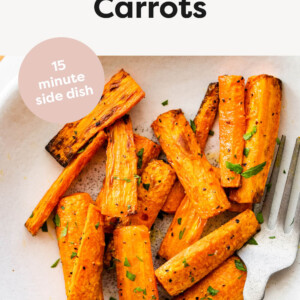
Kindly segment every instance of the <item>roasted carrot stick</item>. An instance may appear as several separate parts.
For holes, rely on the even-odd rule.
[[[236,263],[242,264],[238,256],[233,256],[228,259],[221,265],[202,280],[191,288],[182,294],[175,298],[175,300],[185,300],[206,299],[210,298],[214,300],[243,300],[243,291],[247,275],[247,272],[237,268]],[[246,268],[243,266],[244,270]]]
[[[152,160],[147,166],[144,171],[141,177],[141,182],[138,187],[138,205],[137,214],[130,216],[129,224],[136,225],[145,225],[150,230],[158,214],[165,202],[172,187],[174,183],[176,178],[175,171],[167,164],[161,160]]]
[[[229,209],[228,210],[232,212],[240,212],[238,213],[245,211],[247,209],[252,209],[252,203],[239,203],[231,201],[230,200],[231,205]]]
[[[88,211],[81,242],[78,253],[75,259],[69,294],[68,297],[69,300],[76,300],[80,299],[87,300],[93,299],[100,300],[104,299],[102,291],[102,287],[101,276],[103,268],[103,256],[105,245],[105,240],[103,228],[103,220],[99,209],[91,203],[88,209]]]
[[[166,200],[164,205],[161,210],[167,213],[173,214],[174,213],[175,213],[179,206],[185,196],[185,192],[183,187],[179,180],[177,179],[174,184]]]
[[[69,166],[65,168],[40,201],[26,222],[25,226],[32,235],[36,234],[40,228],[48,218],[60,199],[67,190],[73,181],[88,162],[106,140],[106,134],[101,130],[96,136],[90,143],[84,151],[77,155]]]
[[[124,116],[123,118],[115,122],[108,130],[107,162],[106,163],[106,176],[104,188],[104,196],[101,201],[100,205],[102,214],[112,217],[121,217],[136,213],[137,203],[137,181],[135,177],[137,170],[137,157],[135,151],[135,146],[133,136],[132,125],[129,116]]]
[[[255,215],[251,210],[246,210],[222,226],[184,250],[179,253],[164,264],[155,271],[156,276],[158,280],[169,294],[173,296],[181,293],[196,283],[217,267],[229,257],[237,250],[242,247],[245,242],[247,242],[250,237],[255,234],[260,227]]]
[[[56,231],[60,253],[64,276],[66,293],[68,294],[69,287],[71,282],[72,272],[74,264],[74,259],[78,252],[80,241],[84,227],[87,215],[88,208],[92,201],[90,195],[86,193],[78,193],[62,198],[58,203],[56,215],[54,219],[56,226]],[[67,229],[67,235],[65,233]]]
[[[201,149],[204,150],[208,136],[213,125],[217,114],[219,102],[219,87],[217,82],[213,83],[210,83],[204,98],[198,111],[194,121],[196,128],[195,132],[197,141],[200,145]]]
[[[260,201],[264,191],[268,174],[272,160],[279,128],[281,104],[281,81],[274,77],[267,75],[254,76],[249,78],[246,87],[246,100],[245,104],[246,110],[246,134],[244,134],[246,155],[244,155],[243,162],[244,170],[241,188],[234,190],[230,193],[230,200],[242,203],[254,203]]]
[[[169,162],[174,169],[188,196],[199,213],[200,217],[204,219],[214,216],[225,210],[230,206],[225,193],[218,180],[211,165],[210,165],[196,140],[195,136],[188,122],[185,118],[181,110],[172,110],[161,115],[153,122],[152,127],[161,144],[163,150],[166,154]]]
[[[114,230],[114,242],[116,250],[116,261],[117,279],[119,294],[119,299],[131,300],[142,299],[158,299],[158,294],[154,272],[151,252],[151,248],[148,228],[142,225],[140,226],[128,226]]]
[[[162,257],[168,260],[200,239],[202,232],[207,220],[201,219],[198,213],[194,208],[191,202],[187,196],[182,200],[182,201],[165,236],[161,244],[158,254]]]
[[[243,160],[244,141],[243,136],[245,133],[245,107],[244,103],[245,93],[245,83],[243,77],[234,75],[226,75],[224,76],[219,76],[219,94],[220,98],[219,111],[220,148],[220,159],[219,159],[221,174],[221,185],[224,187],[239,187],[241,183],[241,176],[238,174],[230,170],[227,165],[229,163],[241,165]]]
[[[137,175],[141,175],[144,169],[150,161],[150,160],[158,157],[161,151],[161,146],[152,141],[146,137],[135,134],[134,135],[134,141],[136,149],[136,153],[138,157],[137,170]]]
[[[131,108],[144,98],[145,94],[144,92],[128,73],[123,70],[121,70],[114,75],[108,83],[106,83],[101,100],[91,113],[82,119],[75,122],[66,124],[48,144],[46,148],[55,159],[63,166],[67,166],[80,149],[84,147],[88,141],[100,131],[114,123],[118,119],[125,115]]]

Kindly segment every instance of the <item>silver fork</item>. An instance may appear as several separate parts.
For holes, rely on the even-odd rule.
[[[271,184],[269,192],[266,187],[262,203],[254,205],[254,211],[257,215],[262,212],[264,218],[264,222],[261,226],[261,231],[255,235],[255,239],[258,245],[247,245],[237,252],[238,254],[245,263],[247,267],[247,277],[244,289],[244,300],[259,300],[263,299],[267,282],[272,274],[291,266],[294,262],[297,254],[300,234],[300,205],[298,205],[299,196],[292,188],[296,172],[300,146],[300,138],[297,137],[286,181],[282,198],[278,197],[274,197],[275,193],[275,188],[279,172],[285,141],[285,136],[282,136],[280,144],[275,151],[275,156],[269,174],[268,182]]]

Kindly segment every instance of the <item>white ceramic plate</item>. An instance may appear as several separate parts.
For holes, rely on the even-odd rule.
[[[64,284],[61,263],[54,269],[49,268],[59,256],[58,248],[52,221],[48,220],[49,233],[40,232],[35,238],[31,236],[24,227],[24,223],[38,202],[62,169],[54,159],[43,148],[62,126],[48,123],[37,118],[25,107],[18,93],[16,81],[3,89],[0,99],[0,250],[0,283],[0,299],[65,299]],[[282,166],[282,170],[288,168],[294,142],[300,128],[300,58],[291,57],[147,57],[101,57],[107,80],[121,68],[127,70],[146,92],[146,98],[131,111],[134,127],[137,132],[151,138],[154,137],[149,125],[160,113],[175,108],[182,108],[188,119],[194,118],[209,82],[217,80],[219,74],[239,74],[245,77],[262,73],[267,73],[281,78],[283,82],[283,101],[280,131],[288,137]],[[268,284],[265,299],[293,299],[300,294],[299,281],[300,275],[299,256],[292,267],[273,276]],[[104,174],[105,150],[100,150],[67,192],[86,191],[95,199],[100,189]],[[153,253],[154,257],[170,218],[156,221],[153,237]],[[113,272],[104,274],[104,288],[106,300],[111,296],[118,298]],[[210,153],[209,158],[213,161],[218,157],[218,131],[215,125],[215,136],[209,139],[206,151]],[[286,175],[281,172],[278,183],[276,195],[281,196]],[[6,61],[6,69],[0,65],[0,82],[6,75],[10,65]],[[168,99],[169,106],[162,106],[161,102]],[[157,266],[162,262],[154,259]],[[13,74],[17,75],[17,66]],[[300,191],[299,182],[296,187]],[[14,60],[10,59],[12,67]]]

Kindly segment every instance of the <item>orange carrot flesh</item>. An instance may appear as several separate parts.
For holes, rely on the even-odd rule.
[[[139,134],[134,134],[134,141],[138,158],[137,169],[137,175],[141,175],[143,171],[147,165],[152,159],[156,159],[159,155],[161,151],[161,146],[157,144],[149,139],[143,136],[137,135]]]
[[[201,235],[206,224],[207,220],[201,219],[198,213],[194,208],[191,202],[187,196],[182,200],[182,201],[179,207],[176,212],[172,222],[161,244],[158,254],[162,257],[168,260],[200,239]]]
[[[87,147],[84,151],[77,155],[71,163],[70,165],[65,168],[40,201],[26,222],[25,226],[32,235],[36,234],[40,228],[48,218],[53,210],[56,206],[58,204],[59,200],[67,190],[73,181],[90,160],[100,147],[102,146],[106,139],[106,134],[102,131],[100,131]]]
[[[67,166],[79,150],[84,147],[89,140],[99,132],[112,124],[118,119],[125,115],[131,108],[144,98],[145,94],[141,88],[128,73],[123,70],[121,70],[114,75],[108,83],[106,83],[101,100],[91,113],[82,119],[75,122],[66,124],[48,144],[46,147],[47,151],[63,166]]]
[[[181,293],[199,281],[216,268],[228,258],[237,250],[241,248],[245,242],[259,230],[260,226],[254,213],[250,210],[246,210],[222,226],[184,250],[179,253],[164,264],[155,271],[155,274],[158,280],[169,294],[173,296]]]
[[[84,227],[87,215],[88,208],[92,200],[89,194],[85,193],[78,193],[63,198],[59,201],[55,218],[56,227],[56,231],[63,270],[64,275],[65,283],[66,294],[68,294],[69,287],[71,282],[72,272],[74,264],[74,259],[78,252],[80,241]],[[67,235],[63,234],[67,227]]]
[[[228,210],[232,212],[237,212],[239,213],[244,211],[248,209],[252,209],[253,204],[251,203],[239,203],[231,201],[230,200],[231,205],[229,209]]]
[[[201,150],[194,134],[188,122],[185,118],[181,110],[172,110],[161,115],[153,122],[152,127],[161,144],[163,150],[167,156],[169,163],[174,169],[188,196],[198,211],[201,218],[206,219],[215,215],[229,208],[230,204],[222,187],[212,167]]]
[[[274,77],[267,75],[254,76],[249,78],[246,87],[246,100],[245,104],[246,110],[246,120],[245,148],[249,152],[243,158],[244,172],[256,166],[265,162],[266,164],[262,171],[255,175],[249,178],[242,177],[242,184],[239,189],[230,191],[230,200],[240,203],[254,203],[260,201],[264,191],[269,171],[273,157],[279,127],[281,104],[281,81]]]
[[[124,117],[116,122],[108,130],[107,162],[106,163],[106,176],[104,188],[104,197],[103,197],[100,205],[102,214],[112,217],[121,217],[136,213],[137,203],[137,181],[135,177],[137,170],[137,159],[134,141],[131,121],[129,117]]]
[[[239,187],[241,183],[241,175],[230,170],[227,166],[227,162],[241,165],[243,160],[244,141],[243,136],[245,133],[245,106],[244,102],[245,98],[245,83],[243,77],[234,75],[219,76],[219,95],[220,99],[219,108],[219,119],[220,141],[220,158],[219,160],[221,172],[221,185],[224,187]]]
[[[185,196],[185,192],[183,187],[179,180],[176,180],[170,192],[164,205],[161,210],[167,213],[171,214],[175,213]]]
[[[243,300],[243,291],[247,275],[248,272],[237,269],[236,264],[235,266],[236,261],[240,262],[239,257],[233,256],[228,259],[221,265],[202,280],[182,294],[176,297],[175,300],[184,300],[207,299],[209,297],[215,300]],[[215,294],[211,297],[211,288],[215,290]]]
[[[105,240],[103,228],[103,220],[99,209],[92,204],[90,204],[88,211],[81,242],[78,253],[75,259],[72,278],[68,298],[69,300],[86,299],[86,300],[93,299],[100,300],[104,299],[102,289],[101,275],[103,268],[103,256],[105,245]]]
[[[213,126],[218,111],[219,99],[219,87],[217,82],[215,83],[210,83],[207,90],[204,98],[198,111],[194,121],[196,128],[195,135],[196,133],[196,138],[202,150],[204,150],[210,131]]]
[[[144,299],[159,299],[154,272],[151,251],[151,247],[148,228],[142,225],[138,226],[128,226],[114,230],[114,242],[116,250],[116,261],[117,281],[119,293],[119,299],[129,300]]]

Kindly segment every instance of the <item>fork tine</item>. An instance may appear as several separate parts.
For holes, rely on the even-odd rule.
[[[261,202],[254,204],[254,208],[253,209],[256,215],[257,214],[261,212],[263,207],[268,205],[269,206],[270,206],[273,198],[274,197],[275,189],[279,173],[279,171],[283,155],[283,152],[285,144],[286,136],[282,134],[279,146],[277,144],[274,152],[274,156],[270,169],[267,180],[267,184],[270,184],[271,186],[270,190],[268,192],[268,188],[265,188],[264,193],[262,197]],[[267,203],[267,205],[264,204]]]
[[[300,147],[300,138],[297,138],[294,149],[286,181],[282,198],[278,198],[273,201],[270,213],[270,215],[268,223],[269,228],[272,229],[276,226],[279,210],[282,203],[286,205],[288,204],[290,197],[296,170]],[[284,207],[282,207],[281,210],[281,215],[285,214]]]

